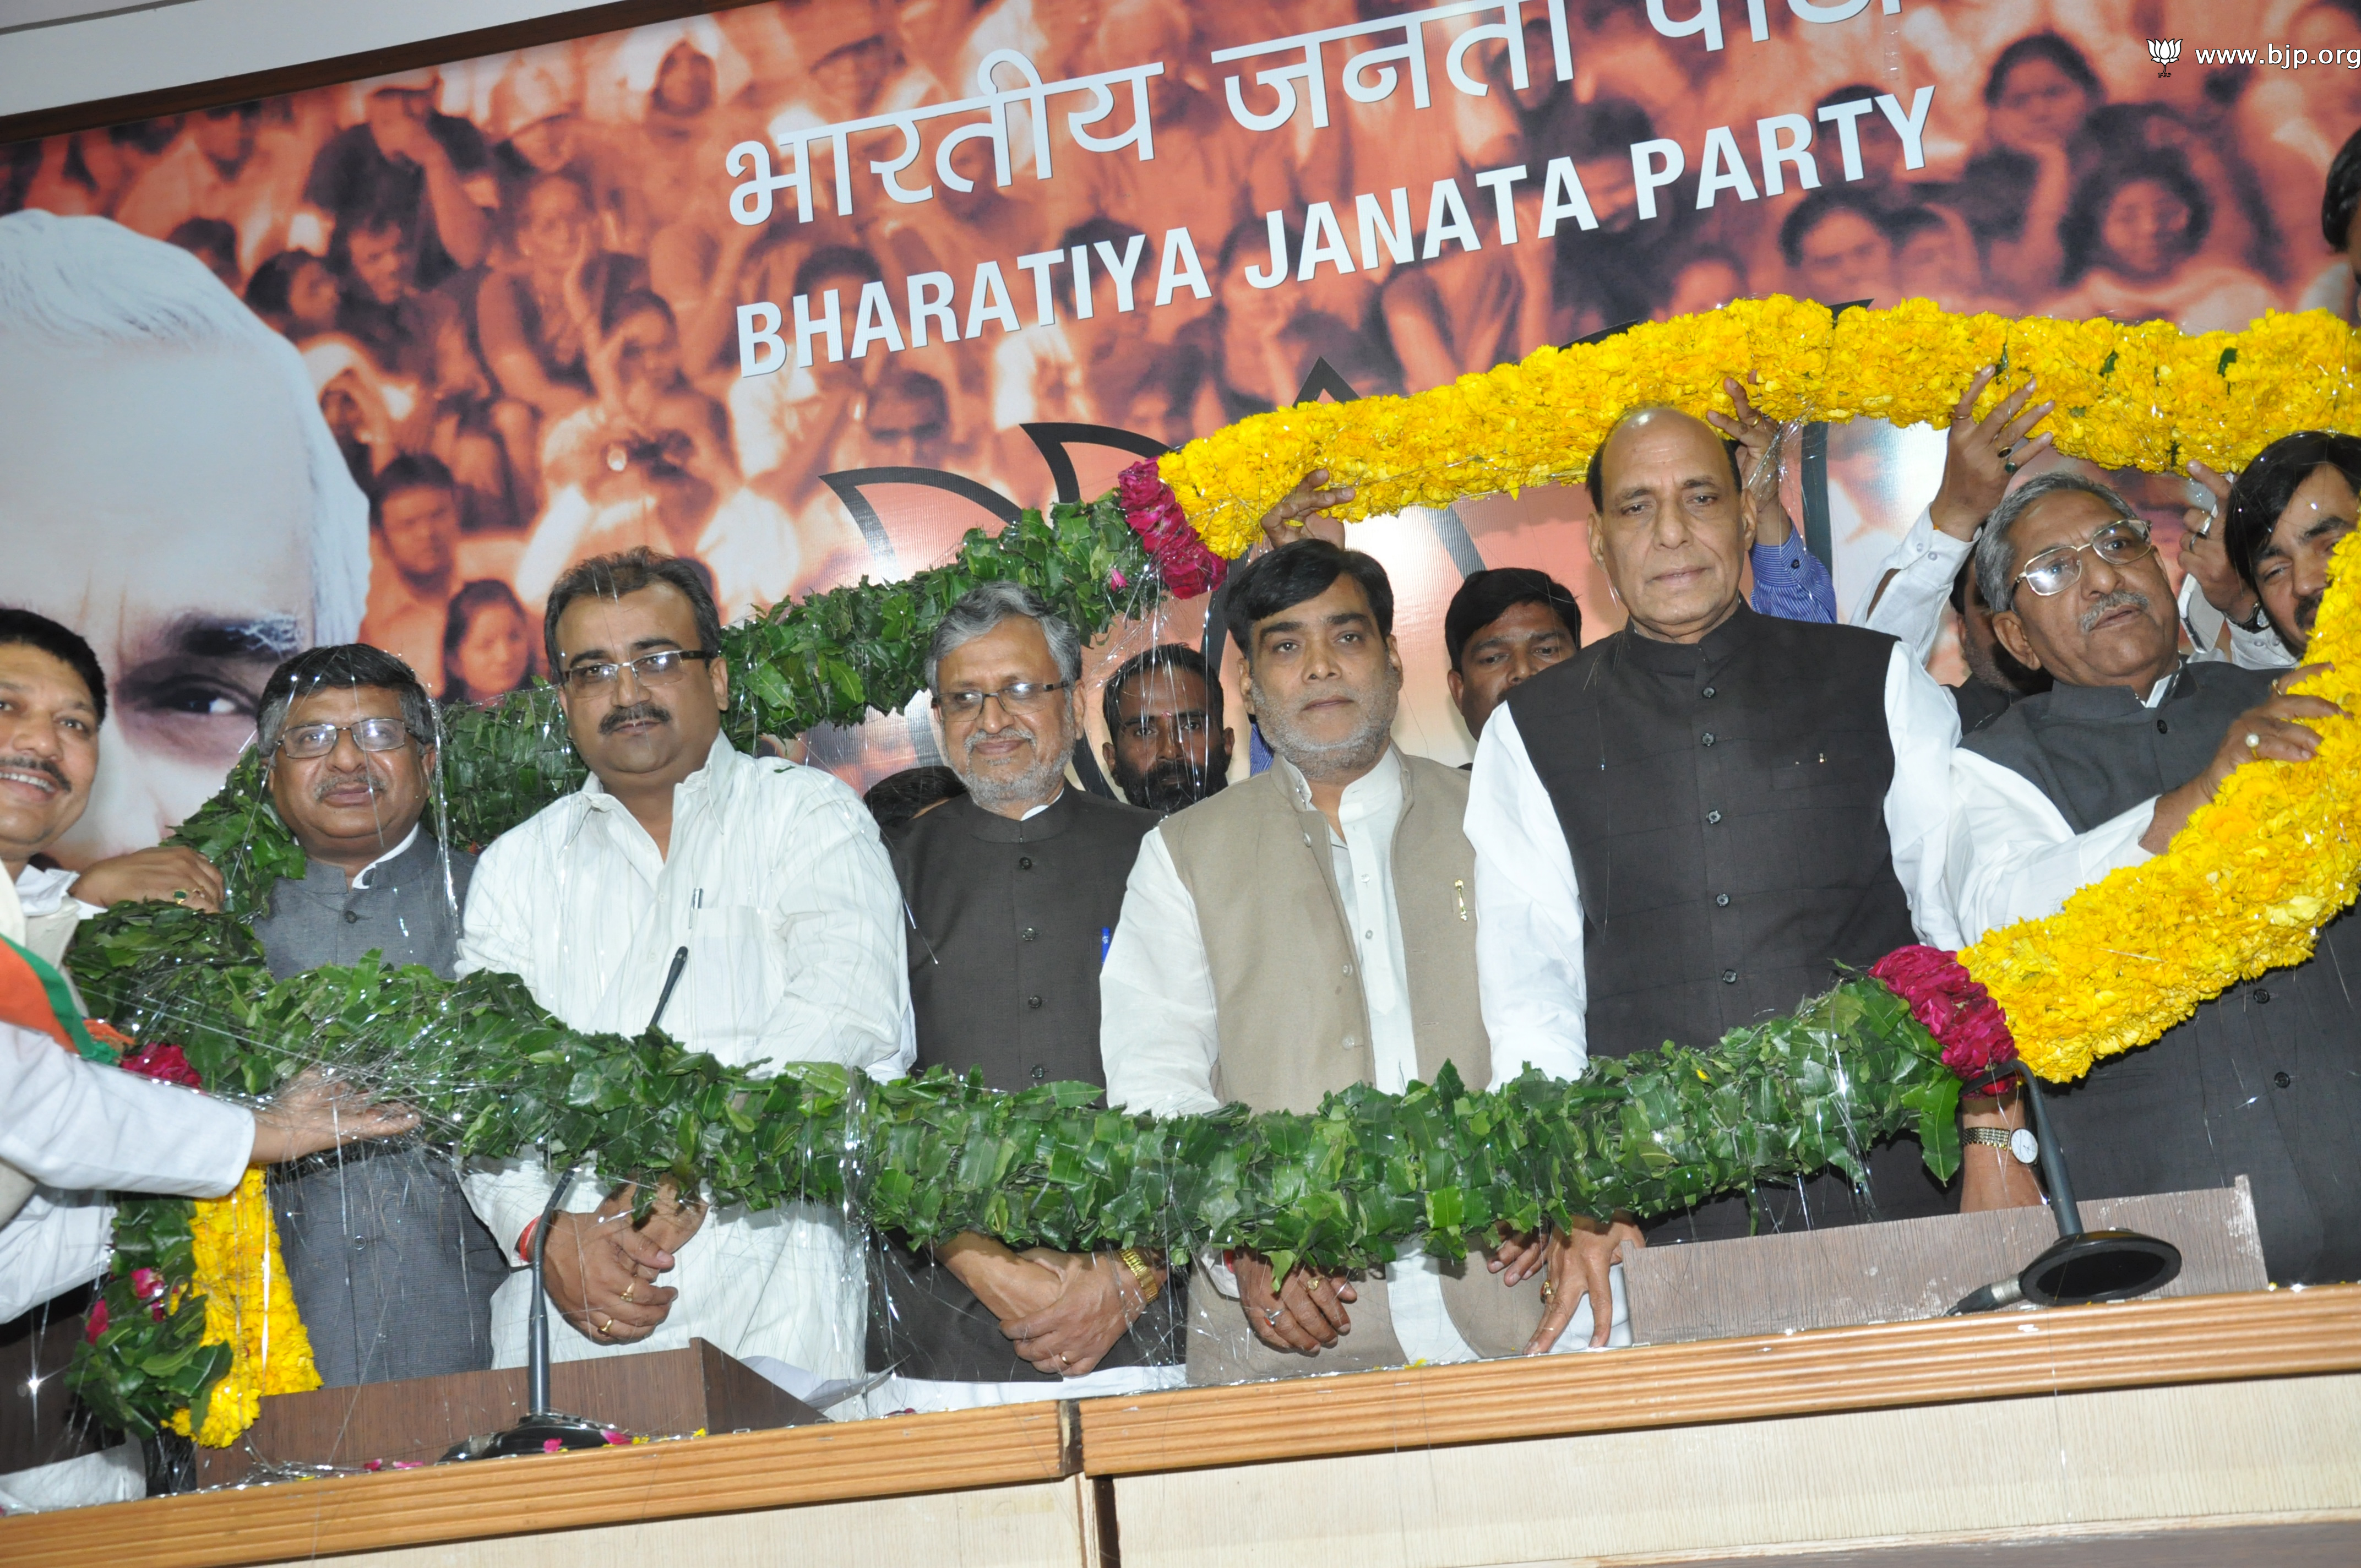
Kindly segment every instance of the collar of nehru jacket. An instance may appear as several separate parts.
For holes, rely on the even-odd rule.
[[[1004,843],[1039,842],[1061,835],[1071,825],[1075,813],[1072,787],[1061,787],[1060,795],[1046,806],[1036,807],[1021,819],[1011,819],[979,806],[971,795],[961,795],[938,811],[959,811],[970,835],[980,841]]]
[[[742,758],[730,742],[726,733],[718,733],[709,750],[706,763],[675,785],[675,804],[686,791],[691,797],[716,789]],[[600,810],[620,809],[620,804],[594,772],[587,777],[580,792],[591,808]]]
[[[368,890],[374,873],[379,869],[405,855],[418,843],[422,833],[422,823],[413,823],[412,827],[398,844],[371,861],[351,879],[348,889],[356,892]]]
[[[1730,618],[1696,643],[1675,643],[1648,636],[1628,624],[1617,637],[1615,653],[1618,660],[1628,660],[1634,667],[1652,674],[1690,677],[1705,667],[1718,666],[1745,650],[1752,641],[1761,620],[1741,599]]]
[[[1368,773],[1345,787],[1339,808],[1340,818],[1356,819],[1399,811],[1408,806],[1411,792],[1409,773],[1402,762],[1399,748],[1390,741]],[[1290,761],[1275,753],[1271,771],[1283,781],[1299,813],[1320,815],[1312,801],[1309,782]]]
[[[2142,695],[2125,685],[2053,685],[2038,711],[2043,717],[2082,723],[2145,721],[2151,711],[2184,694],[2189,687],[2182,677],[2187,667],[2184,662]]]

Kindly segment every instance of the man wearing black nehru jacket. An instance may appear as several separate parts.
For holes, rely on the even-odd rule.
[[[1646,409],[1625,416],[1593,459],[1591,549],[1631,620],[1623,630],[1516,686],[1486,725],[1475,762],[1465,830],[1475,850],[1479,985],[1495,1057],[1580,1069],[1588,1053],[1620,1057],[1671,1040],[1699,1047],[1822,990],[1894,948],[1920,940],[1957,948],[1943,887],[1949,758],[1960,733],[1950,700],[1899,643],[1881,633],[1755,614],[1741,594],[1754,521],[1716,432],[1675,410]],[[1868,1152],[1870,1190],[1856,1195],[1838,1173],[1757,1194],[1768,1229],[1795,1229],[1946,1212],[1953,1208],[1907,1138]],[[1551,1240],[1560,1321],[1586,1288],[1604,1298],[1609,1263],[1642,1236],[1627,1215]],[[1749,1203],[1737,1194],[1652,1223],[1654,1241],[1721,1239],[1749,1233]]]

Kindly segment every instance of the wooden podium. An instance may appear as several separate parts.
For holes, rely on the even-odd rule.
[[[527,1413],[526,1370],[521,1367],[335,1388],[264,1398],[258,1418],[235,1448],[197,1450],[199,1486],[220,1486],[247,1479],[258,1470],[284,1473],[433,1464],[465,1439],[507,1429]],[[664,1436],[756,1431],[819,1423],[824,1417],[708,1343],[694,1339],[687,1348],[553,1364],[550,1398],[555,1409],[602,1422],[628,1434]]]

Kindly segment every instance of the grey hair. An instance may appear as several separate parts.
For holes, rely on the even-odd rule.
[[[309,540],[313,582],[312,641],[327,644],[349,642],[357,633],[367,600],[368,571],[368,507],[322,416],[310,376],[293,346],[261,321],[192,254],[104,219],[27,211],[0,216],[0,340],[19,336],[82,352],[102,347],[249,349],[259,354],[285,385],[304,444],[313,510]]]
[[[1988,609],[1995,613],[2013,609],[2016,565],[2011,534],[2015,522],[2039,500],[2064,492],[2086,493],[2103,501],[2121,516],[2133,517],[2139,514],[2118,492],[2103,483],[2070,470],[2059,469],[2035,476],[2007,496],[1987,519],[1975,544],[1974,563],[1978,590]]]
[[[1081,639],[1072,625],[1056,614],[1039,595],[1022,583],[993,580],[972,589],[952,605],[932,633],[925,663],[925,676],[928,688],[939,697],[938,669],[942,658],[966,643],[991,631],[1013,617],[1024,617],[1038,623],[1063,681],[1080,681],[1082,669]]]
[[[366,644],[347,643],[315,647],[294,655],[278,666],[263,686],[258,718],[258,749],[267,760],[274,753],[292,702],[320,690],[370,688],[392,691],[397,696],[405,727],[423,748],[439,745],[438,714],[431,697],[410,666],[398,656]]]

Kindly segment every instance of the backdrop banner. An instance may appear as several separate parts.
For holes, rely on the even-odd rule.
[[[540,674],[542,601],[570,563],[641,543],[703,563],[728,619],[862,576],[893,578],[948,559],[965,530],[1105,488],[1121,466],[1258,410],[1430,388],[1536,348],[1766,293],[2237,329],[2268,309],[2353,311],[2353,273],[2320,232],[2324,173],[2361,115],[2361,26],[2352,4],[2278,0],[2232,10],[2186,0],[1456,0],[1413,8],[1382,0],[812,0],[757,5],[380,79],[0,148],[0,598],[71,624],[96,646],[114,695],[96,800],[60,853],[70,864],[150,844],[212,793],[251,735],[263,679],[291,651],[357,637],[402,654],[444,697],[483,701]],[[1445,691],[1441,619],[1462,576],[1489,565],[1542,566],[1576,590],[1589,639],[1621,621],[1587,557],[1583,497],[1554,488],[1355,524],[1397,585],[1406,749],[1457,763],[1473,749]],[[1860,421],[1828,434],[1828,535],[1841,609],[1850,613],[1938,480],[1940,435]],[[923,705],[809,739],[811,759],[859,785],[938,753]],[[1093,680],[1153,641],[1202,641],[1202,598],[1122,625],[1091,654]],[[2174,559],[2186,482],[2120,475]]]

